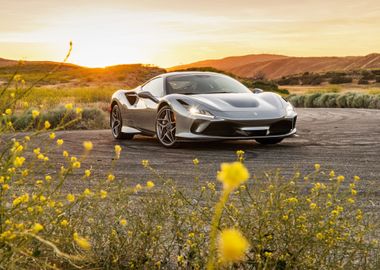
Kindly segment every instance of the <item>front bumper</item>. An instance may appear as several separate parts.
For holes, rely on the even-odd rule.
[[[186,117],[177,122],[178,124],[176,137],[181,141],[192,140],[241,140],[261,138],[283,138],[293,136],[296,132],[296,122],[297,116],[289,118],[284,117],[279,119],[228,119],[216,118],[212,119],[202,118],[190,118]]]

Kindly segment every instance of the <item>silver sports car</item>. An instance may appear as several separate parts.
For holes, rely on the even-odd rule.
[[[231,140],[253,139],[262,144],[273,144],[281,142],[285,138],[293,135],[297,132],[295,127],[297,115],[292,105],[275,93],[265,92],[259,89],[250,90],[238,81],[228,76],[216,73],[206,72],[173,72],[157,76],[132,90],[119,90],[112,95],[110,122],[113,136],[117,139],[132,139],[135,134],[141,134],[151,136],[156,136],[159,142],[166,147],[172,147],[183,141],[202,140]]]

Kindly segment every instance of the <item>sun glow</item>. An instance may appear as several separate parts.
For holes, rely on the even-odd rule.
[[[20,0],[23,4],[23,10],[19,10],[19,1],[7,2],[7,9],[0,10],[0,57],[14,59],[59,61],[64,57],[68,42],[72,39],[74,46],[69,62],[90,67],[101,67],[118,64],[133,63],[154,64],[165,67],[206,59],[256,53],[273,53],[297,56],[363,55],[377,51],[380,46],[380,35],[376,35],[380,21],[380,11],[376,0],[371,0],[361,3],[352,0],[320,1],[301,4],[295,0],[282,2],[247,0],[209,2],[195,0],[190,3],[168,0],[165,6],[156,1],[110,0],[106,3],[98,0],[88,1],[78,1],[68,0],[63,2],[38,0],[30,1]]]

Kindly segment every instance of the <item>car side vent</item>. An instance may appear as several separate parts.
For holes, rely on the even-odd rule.
[[[127,93],[129,92],[125,93],[125,95],[128,101],[131,105],[134,105],[137,101],[138,97],[137,97],[136,93],[132,92],[134,93]]]

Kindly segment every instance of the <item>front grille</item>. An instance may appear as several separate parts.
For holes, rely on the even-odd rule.
[[[293,128],[293,119],[288,119],[290,120],[283,120],[273,123],[270,127],[270,135],[281,135],[289,133]],[[294,124],[295,126],[295,123]]]

